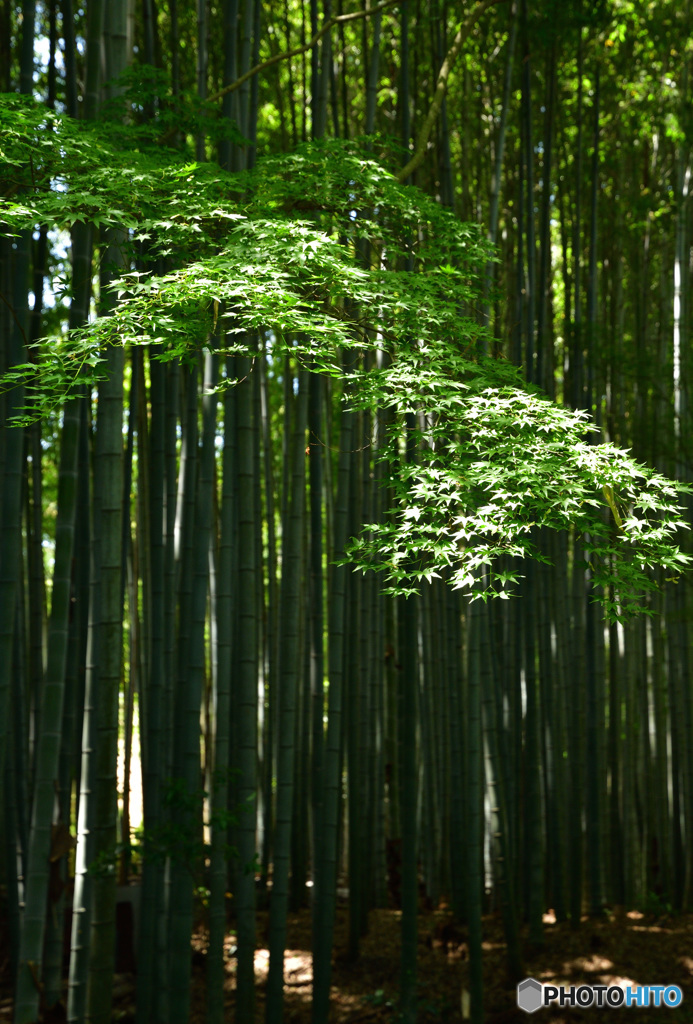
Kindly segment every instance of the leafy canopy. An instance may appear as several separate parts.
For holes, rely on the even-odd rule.
[[[16,95],[0,100],[4,130],[0,147],[0,217],[9,232],[46,227],[58,233],[81,221],[98,227],[122,226],[127,272],[113,285],[118,299],[110,312],[77,331],[48,339],[40,361],[9,369],[4,386],[28,377],[33,415],[45,413],[78,383],[95,383],[102,369],[104,347],[110,344],[156,345],[160,358],[185,358],[213,340],[219,352],[248,351],[249,339],[262,334],[278,349],[287,344],[309,364],[343,379],[345,396],[356,407],[388,409],[389,428],[379,453],[396,503],[384,523],[370,525],[351,546],[350,558],[363,568],[384,570],[390,592],[407,594],[424,579],[444,573],[453,585],[474,596],[504,595],[518,576],[503,555],[542,557],[536,546],[537,527],[572,528],[587,534],[592,567],[608,616],[619,617],[637,610],[643,593],[654,586],[651,568],[661,565],[675,577],[690,561],[673,541],[683,522],[678,502],[683,487],[635,463],[625,451],[587,439],[594,430],[585,415],[554,404],[525,384],[517,371],[503,360],[478,357],[483,330],[473,313],[480,267],[494,256],[474,226],[466,225],[415,188],[402,186],[359,142],[323,141],[263,162],[252,172],[233,176],[210,164],[193,163],[133,132],[126,147],[122,128],[76,123]],[[344,371],[343,351],[351,354],[349,372]],[[415,444],[415,459],[402,457]]]

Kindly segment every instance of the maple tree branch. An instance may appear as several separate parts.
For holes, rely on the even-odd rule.
[[[239,88],[246,82],[257,74],[280,62],[302,54],[311,49],[336,25],[365,18],[397,4],[401,0],[383,0],[378,5],[366,10],[331,17],[314,36],[310,41],[303,45],[276,55],[252,68],[237,79],[208,98],[208,102],[215,102]]]
[[[456,36],[444,60],[439,73],[434,97],[427,116],[417,136],[413,156],[396,176],[397,182],[404,183],[422,162],[425,156],[428,142],[432,129],[438,118],[447,89],[448,79],[453,66],[474,25],[489,8],[507,0],[482,0],[460,26]]]

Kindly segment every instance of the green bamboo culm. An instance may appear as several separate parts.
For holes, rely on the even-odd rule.
[[[211,823],[209,941],[207,965],[207,990],[206,1015],[208,1024],[222,1024],[224,1017],[224,948],[227,921],[226,900],[228,873],[226,850],[228,827],[225,813],[229,804],[230,708],[232,660],[233,612],[232,575],[234,532],[234,509],[236,474],[233,424],[235,420],[235,388],[227,387],[224,396],[224,443],[222,465],[222,490],[221,494],[218,587],[216,607],[217,663],[216,684],[216,706],[212,771],[213,784],[211,796],[212,819]],[[226,379],[233,380],[233,361],[226,359]]]
[[[16,996],[15,1019],[22,1024],[31,1024],[38,1018],[39,994],[36,978],[41,975],[48,892],[52,829],[54,819],[55,793],[54,781],[58,775],[67,653],[74,533],[77,499],[77,473],[80,419],[80,398],[74,397],[66,407],[63,424],[59,473],[58,512],[47,663],[40,718],[40,732],[36,742],[37,755],[27,869],[27,883],[21,936]],[[57,821],[56,828],[68,829],[65,821]]]
[[[467,833],[467,918],[469,933],[469,991],[470,1019],[473,1024],[483,1024],[484,1016],[483,976],[482,971],[482,834],[483,764],[481,709],[481,610],[478,602],[473,602],[469,608],[467,623],[467,662],[468,692],[466,729],[467,735],[467,784],[468,800]]]
[[[143,540],[150,573],[150,606],[148,676],[146,680],[146,698],[142,714],[144,738],[143,747],[146,751],[143,790],[143,820],[145,831],[150,833],[161,824],[163,792],[161,783],[164,771],[164,684],[165,666],[164,643],[165,598],[164,569],[165,493],[165,368],[152,349],[149,362],[149,406],[151,411],[148,435],[148,503],[146,508]],[[154,858],[145,856],[142,867],[142,883],[139,948],[156,950],[156,926],[162,911],[163,889],[163,866]],[[155,997],[157,956],[143,957],[138,964],[136,1014],[137,1024],[148,1024],[155,1019]]]
[[[110,987],[114,964],[115,934],[115,873],[107,867],[108,859],[113,856],[117,837],[117,798],[116,775],[118,733],[118,704],[122,665],[122,564],[120,553],[122,530],[122,479],[123,349],[112,346],[107,350],[106,359],[108,376],[100,388],[96,440],[95,490],[99,493],[100,508],[99,545],[98,551],[100,584],[98,634],[98,685],[93,694],[95,700],[93,791],[90,798],[94,803],[92,826],[94,841],[94,855],[105,868],[93,875],[92,886],[93,901],[89,946],[89,966],[88,1011],[95,1022],[105,1024],[110,1018],[111,1004]]]
[[[276,820],[274,837],[273,878],[269,941],[270,961],[266,1010],[267,1024],[281,1018],[283,1010],[284,974],[284,952],[286,941],[289,874],[294,790],[296,718],[298,690],[302,674],[299,639],[299,615],[303,560],[305,509],[305,437],[307,421],[309,374],[303,370],[298,379],[298,393],[295,403],[295,418],[290,447],[291,465],[291,489],[288,521],[282,544],[281,613],[279,701]]]
[[[238,953],[236,1018],[239,1024],[253,1024],[255,993],[254,957],[256,941],[255,909],[256,805],[257,693],[258,647],[255,500],[254,474],[255,470],[253,432],[259,425],[254,424],[250,357],[242,356],[237,359],[238,384],[237,389],[237,453],[239,585],[243,598],[239,611],[238,658],[238,705],[237,709],[239,746],[238,802],[239,806],[237,900]]]
[[[324,754],[324,769],[321,799],[322,827],[317,853],[319,865],[314,888],[314,898],[316,905],[313,941],[313,966],[314,976],[312,1010],[312,1024],[327,1024],[329,1013],[329,998],[336,901],[338,840],[341,781],[341,761],[343,726],[345,600],[347,565],[335,563],[332,573],[328,612],[328,667],[329,683],[327,716],[328,720]],[[337,562],[343,555],[346,544],[349,500],[351,451],[353,440],[353,413],[344,405],[341,412],[336,500],[334,508],[334,535],[332,561]]]

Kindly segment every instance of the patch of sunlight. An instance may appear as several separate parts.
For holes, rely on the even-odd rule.
[[[256,981],[262,982],[267,980],[269,969],[269,950],[265,949],[256,949],[254,958],[254,962]]]
[[[568,969],[579,970],[588,973],[601,972],[614,968],[614,962],[596,955],[588,957],[580,957],[576,958],[569,963]]]
[[[623,989],[629,987],[636,987],[642,984],[631,978],[616,974],[609,973],[607,968],[599,969],[592,967],[585,972],[598,973],[598,985],[617,986]],[[569,987],[575,983],[575,973],[580,972],[584,969],[578,966],[580,962],[580,958],[564,965],[561,975],[551,977],[551,983],[560,987]],[[550,977],[550,972],[537,975],[537,980]],[[614,968],[613,962],[604,961],[609,967]],[[574,966],[571,972],[571,965]]]
[[[339,1004],[340,1008],[344,1009],[363,1010],[363,996],[346,993],[339,991]]]
[[[136,701],[133,710],[133,720],[132,743],[129,778],[129,799],[130,827],[131,831],[140,827],[143,819],[142,774],[140,748],[139,707]],[[119,812],[123,810],[124,774],[125,748],[123,729],[119,727],[117,777],[118,799]],[[122,715],[123,696],[121,693],[121,717]]]
[[[291,986],[296,986],[312,984],[313,977],[312,964],[312,960],[311,955],[303,951],[295,950],[286,952],[284,963],[285,984]]]

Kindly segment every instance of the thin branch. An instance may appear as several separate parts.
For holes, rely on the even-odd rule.
[[[382,0],[382,2],[367,10],[331,17],[313,37],[310,41],[303,45],[276,55],[250,69],[236,80],[208,98],[208,102],[216,102],[227,94],[239,89],[244,83],[257,74],[280,62],[302,54],[313,48],[333,26],[367,17],[391,7],[400,2],[400,0]],[[494,2],[501,2],[501,0],[494,0]]]
[[[425,156],[428,142],[431,132],[438,118],[447,89],[448,79],[453,66],[474,25],[489,8],[506,0],[482,0],[461,25],[441,67],[438,77],[435,94],[428,114],[418,134],[413,155],[406,165],[397,175],[397,180],[401,183],[405,182],[422,162]]]

